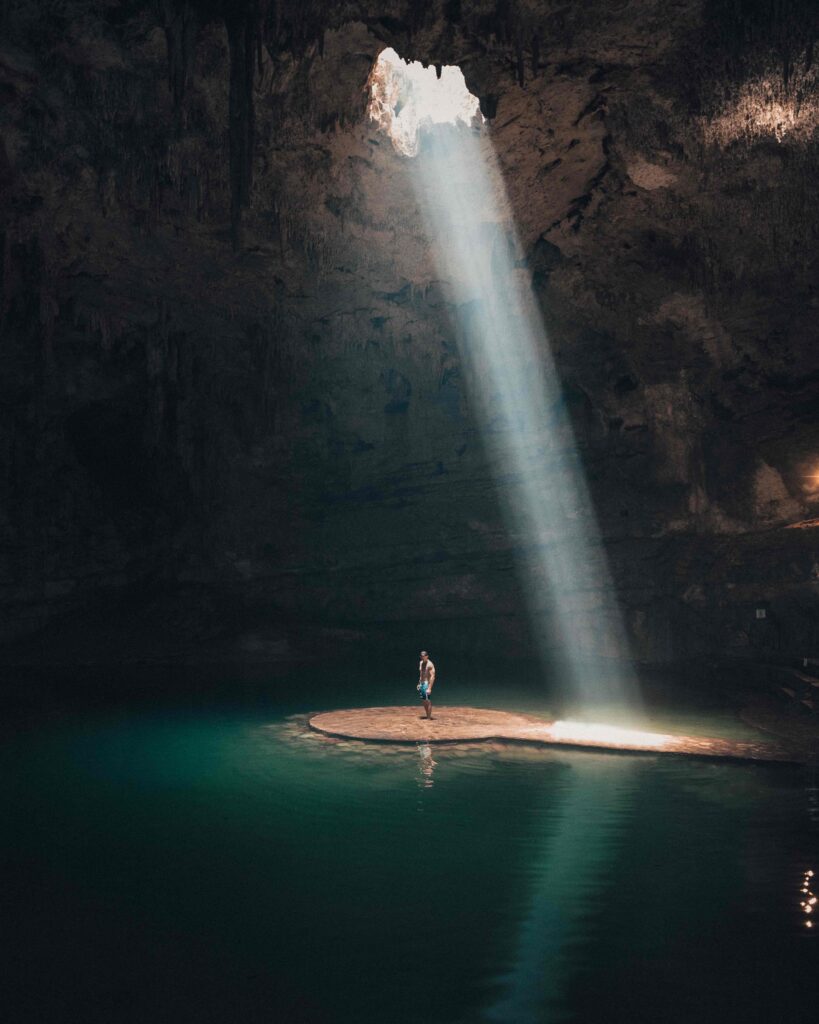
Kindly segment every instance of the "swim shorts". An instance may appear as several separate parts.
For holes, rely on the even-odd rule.
[[[426,700],[431,699],[428,689],[428,684],[424,683],[418,687],[419,696],[422,701]]]

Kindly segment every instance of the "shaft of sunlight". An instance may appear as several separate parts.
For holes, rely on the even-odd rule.
[[[404,164],[425,223],[432,259],[450,290],[453,325],[466,375],[469,400],[476,414],[516,552],[535,634],[545,660],[553,664],[557,659],[569,698],[582,710],[603,705],[615,711],[635,712],[636,689],[628,661],[628,648],[612,582],[558,376],[516,232],[504,183],[490,140],[476,117],[467,128],[463,119],[449,117],[433,128],[423,109],[405,113],[414,92],[404,88],[401,115],[419,126],[415,143],[400,137],[399,152],[418,152]],[[383,70],[388,82],[401,73],[400,58]],[[604,675],[589,666],[602,658],[615,668]],[[383,104],[376,113],[383,127],[388,121]]]

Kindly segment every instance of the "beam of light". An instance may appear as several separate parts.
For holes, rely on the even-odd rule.
[[[503,181],[490,140],[474,120],[471,128],[450,124],[423,131],[428,115],[421,109],[410,116],[403,105],[398,116],[420,126],[416,137],[408,142],[399,131],[393,142],[400,153],[417,152],[404,166],[424,219],[433,261],[450,288],[453,321],[472,405],[477,416],[522,575],[525,594],[544,664],[553,664],[558,654],[559,673],[569,694],[583,707],[604,704],[626,711],[635,709],[636,689],[631,671],[626,666],[629,654],[613,586],[556,371],[514,225]],[[385,66],[376,65],[371,79],[384,81],[373,116],[390,132],[389,110],[382,98],[400,94],[410,103],[414,92],[392,81],[408,65],[391,59]],[[606,680],[584,668],[584,661],[603,657],[620,666]],[[456,72],[465,91],[460,70],[446,67],[443,72]]]
[[[624,837],[634,788],[633,764],[608,758],[574,762],[561,805],[543,819],[549,824],[538,855],[534,860],[532,886],[528,899],[528,909],[522,921],[509,972],[499,977],[501,995],[482,1015],[497,1024],[532,1024],[561,1017],[579,943],[589,939],[588,919],[605,911],[604,892],[609,868]]]

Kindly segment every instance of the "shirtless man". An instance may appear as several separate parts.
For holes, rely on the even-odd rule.
[[[420,657],[418,690],[425,710],[427,719],[432,719],[432,714],[431,695],[436,675],[436,670],[426,651],[422,651]]]

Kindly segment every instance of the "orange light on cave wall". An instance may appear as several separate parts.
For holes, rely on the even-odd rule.
[[[819,468],[814,465],[806,469],[802,476],[802,487],[807,497],[814,498],[819,498]]]

